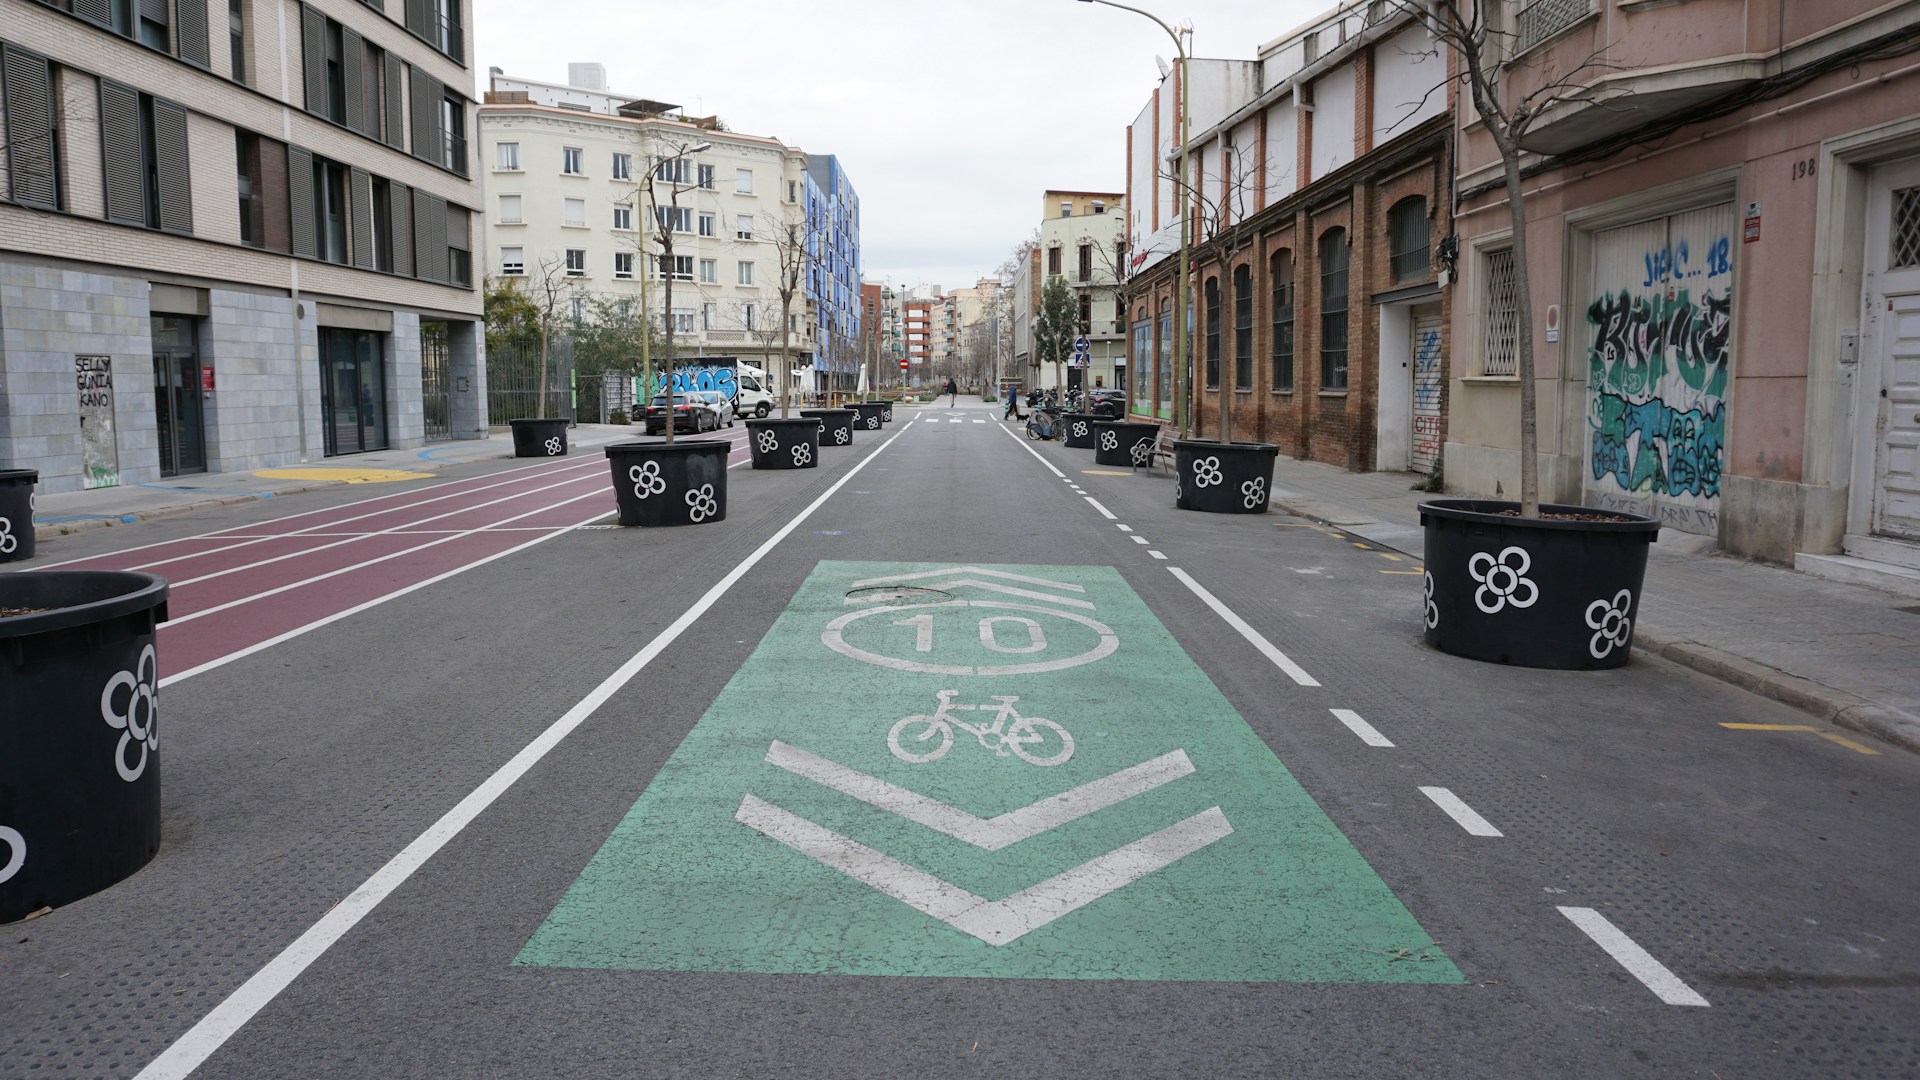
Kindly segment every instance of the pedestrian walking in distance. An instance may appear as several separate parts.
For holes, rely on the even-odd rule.
[[[953,377],[949,376],[945,385],[944,392],[950,397],[949,404],[949,408],[953,407],[957,399],[957,383]]]
[[[1023,419],[1019,414],[1018,407],[1017,387],[1010,383],[1005,390],[1006,405],[1003,415],[1003,420],[1008,418]]]

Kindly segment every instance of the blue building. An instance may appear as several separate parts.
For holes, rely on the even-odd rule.
[[[814,359],[818,390],[855,388],[860,364],[861,320],[859,289],[861,276],[859,200],[836,156],[810,154],[806,172],[806,206],[809,255],[805,291],[813,314],[815,338],[820,345]]]

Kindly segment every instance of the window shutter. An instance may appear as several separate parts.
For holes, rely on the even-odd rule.
[[[361,131],[370,137],[379,139],[384,138],[382,124],[385,108],[380,89],[380,80],[383,68],[384,51],[363,42],[360,50],[362,124]]]
[[[168,0],[137,0],[137,4],[140,18],[165,26],[169,26]]]
[[[413,193],[413,231],[416,269],[415,276],[422,279],[437,281],[444,280],[444,271],[440,268],[445,258],[444,232],[445,228],[444,214],[435,204],[437,200],[431,194],[415,189]]]
[[[434,39],[433,27],[434,21],[433,0],[405,0],[405,23],[408,30],[421,37],[430,41]]]
[[[303,41],[302,46],[302,66],[306,111],[322,116],[328,115],[328,90],[326,74],[326,54],[327,20],[320,11],[302,4]]]
[[[99,83],[100,114],[106,211],[106,218],[111,221],[142,226],[146,224],[141,126],[138,93],[131,88],[103,79]]]
[[[411,239],[410,189],[398,183],[389,183],[389,220],[393,251],[393,273],[411,277],[414,273]]]
[[[364,133],[370,129],[366,123],[363,68],[365,48],[362,37],[357,32],[343,27],[341,66],[346,126],[352,130]]]
[[[352,253],[352,265],[364,269],[372,269],[374,264],[372,226],[372,187],[370,174],[360,168],[351,168],[349,201]]]
[[[313,258],[318,256],[316,229],[315,194],[313,184],[313,155],[300,147],[288,146],[288,171],[289,213],[291,224],[291,245],[293,254]]]
[[[54,147],[55,137],[51,65],[47,59],[7,45],[0,60],[4,65],[5,138],[12,198],[17,202],[57,209],[58,189]]]
[[[156,188],[158,197],[157,218],[160,229],[191,234],[193,229],[189,155],[188,116],[185,108],[173,102],[155,99],[153,103]]]
[[[183,59],[202,68],[210,68],[209,0],[177,0],[177,16],[174,28],[177,54]]]
[[[404,82],[403,74],[406,67],[399,58],[389,52],[384,55],[385,76],[384,80],[385,142],[398,149],[405,149]]]
[[[260,167],[260,196],[263,242],[267,249],[279,252],[290,251],[290,222],[288,202],[287,146],[279,141],[262,138],[258,140]]]
[[[111,0],[73,0],[72,9],[74,13],[87,21],[104,28],[112,29]]]
[[[411,71],[410,90],[413,118],[412,146],[414,155],[428,161],[439,163],[443,152],[444,137],[440,129],[440,107],[444,92],[440,81],[416,67]]]
[[[447,203],[446,224],[449,254],[448,281],[453,284],[469,284],[471,279],[471,267],[470,250],[471,236],[470,213],[466,208]]]

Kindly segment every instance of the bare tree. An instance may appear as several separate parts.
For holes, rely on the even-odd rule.
[[[571,319],[571,302],[578,288],[564,257],[549,253],[541,258],[527,279],[527,299],[531,303],[540,339],[540,352],[535,417],[546,418],[551,343],[555,330],[563,321]]]
[[[772,209],[762,214],[762,228],[771,242],[775,261],[773,288],[780,302],[780,315],[771,332],[778,334],[780,343],[780,363],[777,383],[780,393],[781,418],[788,418],[792,393],[791,383],[792,375],[791,346],[795,299],[803,297],[803,286],[812,248],[812,225],[802,209],[802,221],[796,222],[786,213]]]
[[[1266,180],[1254,154],[1237,152],[1233,146],[1222,144],[1225,166],[1222,170],[1222,189],[1210,194],[1203,189],[1192,194],[1200,205],[1199,226],[1194,251],[1195,259],[1209,257],[1219,265],[1230,281],[1235,259],[1252,244],[1256,234],[1250,226],[1256,188]],[[1237,383],[1237,336],[1234,355],[1219,357],[1215,388],[1219,395],[1219,442],[1231,442],[1232,401]],[[1235,360],[1234,385],[1229,384],[1228,361]],[[1207,328],[1210,335],[1218,329],[1210,324]]]
[[[1409,14],[1459,59],[1464,69],[1450,78],[1464,88],[1500,156],[1511,222],[1517,322],[1517,374],[1520,385],[1520,515],[1539,517],[1538,449],[1533,312],[1531,302],[1521,157],[1526,136],[1545,112],[1561,102],[1594,102],[1604,97],[1579,81],[1593,72],[1619,67],[1605,60],[1604,51],[1593,52],[1563,72],[1555,73],[1553,50],[1524,63],[1513,62],[1517,35],[1489,20],[1487,13],[1501,9],[1493,0],[1392,0],[1395,11]]]
[[[649,163],[648,175],[642,183],[649,219],[642,229],[651,229],[660,249],[658,269],[664,285],[661,371],[666,373],[667,416],[663,427],[666,443],[672,444],[675,432],[671,380],[676,348],[676,331],[673,298],[676,264],[674,252],[676,233],[691,230],[679,228],[694,211],[680,206],[680,197],[697,187],[697,174],[689,155],[708,148],[709,143],[692,144],[682,139],[665,141],[669,152],[656,155]],[[648,362],[645,377],[649,397],[655,384],[653,363]]]

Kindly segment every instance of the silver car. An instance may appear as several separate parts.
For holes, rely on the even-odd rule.
[[[706,404],[712,412],[712,428],[716,429],[723,425],[729,427],[734,425],[737,415],[737,411],[733,401],[720,391],[694,391],[687,394],[689,398]]]

